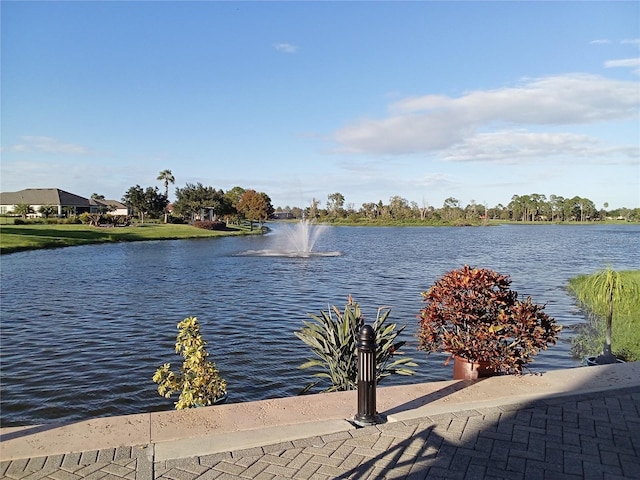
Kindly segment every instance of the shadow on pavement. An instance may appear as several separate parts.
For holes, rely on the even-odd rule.
[[[417,409],[437,400],[441,399],[478,383],[486,379],[479,379],[477,380],[461,380],[455,383],[423,396],[412,400],[396,407],[392,408],[381,413],[382,416],[385,417],[407,411]]]
[[[437,415],[400,423],[416,429],[403,432],[404,438],[397,436],[401,429],[390,423],[378,433],[371,431],[371,435],[380,437],[379,444],[384,445],[384,437],[391,437],[389,447],[376,453],[375,445],[369,450],[374,455],[336,478],[362,479],[367,478],[405,478],[409,479],[436,478],[499,478],[510,479],[555,478],[569,479],[574,478],[640,478],[640,387],[538,400],[523,404],[508,405]],[[355,453],[366,455],[364,448],[356,448]]]

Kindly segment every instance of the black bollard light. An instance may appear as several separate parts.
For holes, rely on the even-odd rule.
[[[376,408],[376,342],[375,333],[372,327],[368,325],[364,325],[359,332],[357,347],[358,351],[358,410],[353,422],[360,426],[368,426],[378,423]]]

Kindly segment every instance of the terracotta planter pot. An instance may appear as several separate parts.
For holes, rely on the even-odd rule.
[[[478,362],[480,363],[472,362],[459,356],[454,356],[454,371],[453,376],[454,380],[475,380],[475,379],[488,377],[497,375],[495,371],[489,368],[489,362]]]

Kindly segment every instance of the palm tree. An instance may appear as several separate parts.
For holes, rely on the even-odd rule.
[[[27,216],[32,213],[35,213],[33,208],[30,204],[26,203],[18,203],[20,204],[16,204],[13,210],[14,214],[22,216],[22,218],[26,220]]]
[[[161,171],[157,179],[158,180],[164,181],[165,191],[165,195],[168,201],[168,193],[169,183],[174,184],[175,182],[175,178],[170,170],[166,169]],[[169,211],[165,210],[165,217],[164,222],[167,223],[168,219],[168,212]]]
[[[638,294],[638,286],[633,283],[624,282],[621,274],[608,266],[604,270],[597,272],[589,277],[585,283],[578,287],[574,288],[574,292],[579,301],[590,308],[595,315],[601,315],[605,317],[606,325],[604,346],[601,354],[595,359],[595,363],[599,365],[603,364],[616,363],[617,359],[612,352],[612,328],[614,309],[614,303],[620,302],[624,295],[634,295]]]

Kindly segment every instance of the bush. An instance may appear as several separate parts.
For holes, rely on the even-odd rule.
[[[544,306],[534,304],[529,296],[523,303],[517,299],[517,292],[510,290],[510,278],[488,269],[475,269],[465,265],[462,269],[450,271],[440,279],[426,292],[421,293],[425,304],[419,314],[418,348],[427,352],[446,352],[475,363],[488,362],[490,370],[501,373],[519,373],[539,350],[555,343],[561,329],[553,318],[543,312]]]
[[[224,221],[212,221],[206,220],[204,221],[197,221],[193,223],[195,227],[204,229],[209,230],[222,230],[226,229],[227,225]]]
[[[324,392],[352,390],[357,388],[357,344],[359,331],[364,324],[364,318],[361,313],[359,305],[350,297],[343,313],[333,305],[333,315],[331,311],[321,311],[321,316],[310,314],[315,322],[304,322],[305,327],[294,334],[311,348],[316,358],[310,359],[298,368],[318,368],[321,370],[312,375],[321,379],[310,383],[300,392],[305,394],[324,379],[330,380],[331,384]],[[392,374],[413,375],[414,371],[407,367],[418,366],[408,357],[396,357],[406,342],[396,340],[397,336],[404,330],[404,326],[396,330],[396,324],[385,324],[391,308],[379,307],[377,317],[373,325],[376,338],[376,382]]]
[[[174,392],[180,392],[179,398],[175,405],[176,409],[180,409],[212,405],[226,396],[226,381],[221,377],[215,364],[208,359],[209,355],[205,348],[207,344],[202,337],[197,317],[187,317],[177,325],[179,332],[176,339],[175,351],[184,357],[181,371],[177,373],[171,372],[171,364],[167,363],[157,369],[153,377],[153,381],[158,384],[158,393],[168,399]]]

